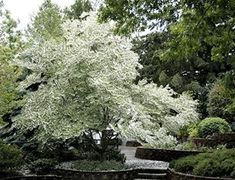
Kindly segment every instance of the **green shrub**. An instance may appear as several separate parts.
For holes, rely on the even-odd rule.
[[[205,138],[206,137],[214,134],[215,133],[223,133],[227,132],[231,130],[230,126],[225,120],[221,118],[216,118],[216,117],[214,118],[207,118],[201,121],[198,126],[198,133],[199,137]]]
[[[221,163],[220,167],[221,165],[221,170],[227,174],[231,173],[232,172],[233,172],[235,165],[235,161],[232,159],[226,159]],[[234,175],[235,177],[235,174]]]
[[[122,170],[127,168],[127,166],[120,162],[114,161],[115,160],[107,161],[92,161],[84,160],[80,160],[73,163],[73,168],[78,170],[89,171],[97,171],[114,170]]]
[[[221,165],[220,164],[219,162],[212,159],[205,159],[203,160],[198,162],[195,166],[193,170],[193,174],[195,175],[206,176],[217,176],[221,175],[222,171],[220,168],[217,168]]]
[[[109,161],[112,160],[117,161],[123,163],[124,163],[126,159],[125,154],[121,153],[120,150],[112,149],[102,154],[99,152],[93,151],[89,150],[91,151],[85,151],[87,152],[81,151],[80,154],[80,159],[87,159],[93,161],[100,161],[105,160]]]
[[[216,176],[223,177],[235,177],[235,149],[225,149],[221,150],[217,150],[213,152],[209,153],[202,153],[197,155],[184,157],[170,162],[170,167],[174,169],[179,172],[187,173],[191,173],[195,175],[207,176],[218,177]]]
[[[179,171],[185,173],[190,173],[192,172],[194,167],[196,163],[196,161],[194,161],[192,156],[188,156],[188,157],[177,160],[175,160],[171,162],[170,167],[172,167],[177,171]]]
[[[0,141],[0,171],[5,171],[14,170],[20,167],[23,163],[23,156],[22,152],[17,146],[13,145],[7,144],[1,140]]]

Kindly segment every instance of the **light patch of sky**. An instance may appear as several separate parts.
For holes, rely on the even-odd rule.
[[[38,12],[40,5],[45,1],[43,0],[3,0],[5,9],[6,9],[10,11],[12,16],[15,20],[19,20],[19,23],[18,28],[22,30],[25,29],[30,22],[32,16]],[[52,0],[53,3],[57,4],[60,8],[64,8],[67,6],[69,6],[74,3],[75,0]]]

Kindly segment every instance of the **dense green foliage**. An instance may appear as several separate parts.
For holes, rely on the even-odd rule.
[[[213,117],[221,117],[225,119],[229,122],[233,121],[235,116],[235,112],[233,108],[234,100],[235,91],[233,87],[229,88],[227,87],[225,83],[225,79],[221,79],[223,80],[217,80],[214,84],[208,96],[208,103],[207,108],[210,116]]]
[[[62,27],[62,23],[63,21],[61,11],[58,6],[58,5],[52,3],[51,0],[45,0],[43,4],[40,6],[39,11],[36,15],[32,20],[32,24],[30,25],[28,30],[29,34],[29,38],[32,38],[37,40],[37,41],[54,39],[55,40],[60,40],[63,33]]]
[[[19,101],[18,103],[17,100],[19,97],[16,87],[17,87],[17,85],[16,81],[19,73],[19,69],[9,64],[10,59],[12,58],[13,54],[12,50],[6,47],[0,45],[0,95],[1,93],[0,100],[0,120],[3,118],[1,117],[7,113],[10,113],[12,109],[17,108],[17,106],[19,105]]]
[[[20,167],[22,165],[23,161],[23,155],[21,150],[17,147],[16,146],[7,144],[1,140],[0,141],[0,174],[2,170],[3,171],[6,171],[13,170]]]
[[[165,43],[170,37],[169,33],[165,32],[163,33],[152,33],[144,37],[134,40],[134,49],[140,56],[140,62],[143,66],[143,69],[140,70],[140,75],[137,80],[147,78],[149,82],[153,81],[158,84],[165,86],[169,84],[176,92],[181,93],[185,91],[190,91],[195,99],[198,99],[200,103],[198,109],[203,116],[207,116],[207,94],[209,90],[209,84],[215,80],[217,73],[213,73],[220,67],[221,62],[211,62],[209,66],[208,62],[202,63],[199,61],[194,60],[190,61],[186,59],[184,60],[178,60],[174,59],[162,61],[157,51],[165,49]]]
[[[93,161],[81,160],[73,163],[73,168],[78,170],[91,171],[97,171],[114,170],[122,170],[127,168],[127,166],[119,162],[113,160],[109,161]]]
[[[197,129],[198,127],[198,133],[199,137],[203,137],[204,138],[208,136],[213,135],[215,133],[223,133],[227,132],[231,130],[230,126],[226,121],[226,120],[219,118],[206,118],[199,123]]]
[[[191,173],[195,175],[203,176],[224,177],[231,177],[235,178],[235,153],[234,149],[226,149],[222,150],[217,150],[211,153],[202,153],[198,155],[193,156],[189,156],[175,160],[170,163],[170,167],[179,172],[187,173]]]
[[[22,46],[21,36],[20,32],[16,30],[17,26],[17,25],[16,21],[11,18],[10,13],[9,11],[5,10],[4,5],[2,1],[0,1],[0,126],[2,123],[2,119],[4,115],[9,114],[10,114],[12,110],[18,108],[20,105],[20,101],[18,101],[20,97],[17,90],[17,84],[16,82],[18,78],[20,73],[20,69],[15,66],[11,65],[10,61],[14,56],[17,52],[19,52]]]
[[[177,1],[173,0],[168,0],[154,1],[150,0],[144,1],[135,0],[131,1],[122,0],[118,1],[108,0],[104,0],[104,4],[102,8],[101,7],[100,19],[107,22],[107,19],[111,19],[117,22],[116,32],[120,33],[125,34],[137,31],[142,31],[146,29],[153,29],[151,28],[162,26],[169,22],[176,20],[179,14],[175,11],[178,6]]]
[[[89,0],[75,0],[75,3],[73,4],[68,8],[66,8],[64,12],[66,17],[67,17],[72,20],[73,19],[80,19],[80,15],[81,16],[83,12],[88,12],[92,10],[92,6]]]

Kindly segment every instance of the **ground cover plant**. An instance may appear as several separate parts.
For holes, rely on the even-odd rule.
[[[77,161],[73,162],[72,168],[79,170],[88,171],[96,171],[119,170],[123,170],[128,168],[127,166],[120,162],[114,161],[115,160],[107,161],[95,161],[83,160],[79,160],[81,161]]]
[[[208,153],[203,153],[193,156],[189,156],[175,160],[170,163],[170,167],[174,169],[175,171],[192,174],[200,176],[224,177],[230,177],[235,178],[235,150],[233,149],[223,149],[221,150],[216,150],[212,152]]]

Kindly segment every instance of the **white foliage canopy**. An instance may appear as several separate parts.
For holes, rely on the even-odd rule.
[[[23,131],[37,128],[36,137],[42,141],[46,141],[50,139],[67,139],[72,137],[81,135],[85,130],[90,129],[102,130],[108,127],[112,127],[116,131],[120,132],[123,136],[134,138],[143,143],[149,144],[152,146],[170,146],[177,141],[168,133],[177,131],[181,127],[198,119],[198,115],[196,111],[197,102],[193,100],[186,94],[178,95],[168,87],[159,87],[155,84],[142,81],[137,85],[133,83],[141,66],[138,61],[138,55],[131,50],[132,46],[129,39],[113,35],[112,30],[115,24],[110,22],[102,24],[97,23],[96,19],[96,15],[91,13],[84,21],[68,21],[63,25],[64,31],[64,41],[60,42],[47,42],[36,45],[19,55],[19,59],[15,61],[16,65],[32,70],[32,74],[20,85],[21,90],[25,88],[29,85],[44,79],[47,83],[42,83],[38,91],[28,93],[25,106],[23,107],[22,114],[18,116],[14,119],[14,125]]]

